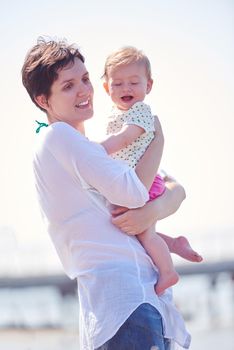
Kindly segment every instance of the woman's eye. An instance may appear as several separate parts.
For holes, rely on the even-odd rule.
[[[72,88],[73,85],[72,84],[68,84],[64,86],[64,90],[68,90]]]
[[[137,83],[139,82],[133,82],[130,84],[135,85],[139,84]]]
[[[84,83],[89,83],[90,81],[89,77],[84,77],[83,80]]]

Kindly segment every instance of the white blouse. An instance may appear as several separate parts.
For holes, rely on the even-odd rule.
[[[77,278],[80,312],[79,332],[81,350],[92,350],[100,346],[113,336],[128,317],[142,303],[147,302],[155,306],[162,314],[165,337],[170,338],[187,349],[190,342],[190,336],[185,329],[183,320],[173,303],[170,289],[159,298],[154,291],[154,285],[157,280],[157,272],[151,260],[137,239],[133,236],[126,235],[111,223],[111,217],[107,208],[108,202],[132,208],[142,206],[148,199],[148,192],[136,175],[128,166],[109,157],[102,146],[92,142],[66,123],[58,122],[41,131],[38,137],[34,159],[35,179],[39,202],[50,235],[66,273],[71,278]]]

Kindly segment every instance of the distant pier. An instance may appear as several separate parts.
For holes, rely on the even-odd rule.
[[[54,287],[58,289],[62,295],[71,294],[75,294],[77,289],[77,284],[76,280],[71,280],[65,275],[59,274],[61,275],[51,275],[35,276],[13,277],[0,277],[0,288],[19,288],[40,287],[44,287],[49,286]],[[209,275],[213,283],[220,273],[230,273],[231,278],[234,280],[234,260],[229,260],[227,261],[212,262],[200,263],[192,263],[175,266],[177,271],[181,276],[196,275],[200,275],[204,274]]]

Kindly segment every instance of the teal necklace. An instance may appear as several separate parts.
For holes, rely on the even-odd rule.
[[[36,128],[36,133],[39,133],[41,128],[44,127],[48,127],[48,124],[46,123],[40,122],[36,120],[35,120],[38,125],[37,130]]]

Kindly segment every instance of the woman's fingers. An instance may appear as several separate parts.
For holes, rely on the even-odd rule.
[[[126,212],[122,214],[115,217],[112,217],[112,223],[119,228],[124,232],[130,235],[135,235],[139,233],[139,232],[136,231],[136,227],[134,222],[132,219],[131,211],[126,211]]]
[[[111,215],[114,216],[114,217],[124,213],[129,209],[125,207],[115,206],[117,207],[113,207],[111,210]]]

